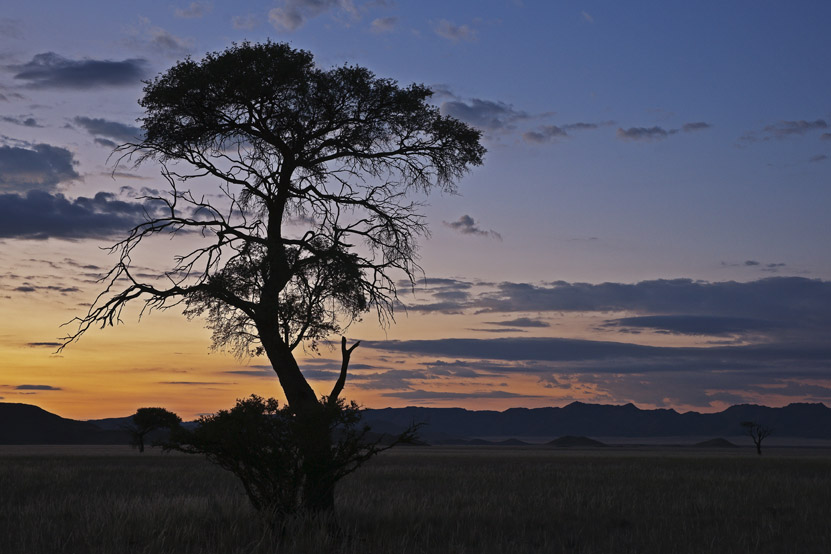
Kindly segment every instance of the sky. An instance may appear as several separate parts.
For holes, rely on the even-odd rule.
[[[112,148],[139,135],[143,82],[188,56],[196,59],[244,40],[285,42],[313,53],[321,68],[358,64],[385,78],[430,86],[438,109],[483,131],[486,161],[458,182],[459,195],[437,193],[418,198],[431,229],[419,252],[424,274],[415,290],[403,286],[394,324],[383,327],[369,315],[345,331],[349,340],[360,340],[344,395],[366,406],[456,406],[472,409],[560,406],[576,401],[711,412],[742,402],[780,406],[795,402],[831,402],[831,73],[824,64],[831,49],[831,3],[821,1],[772,2],[578,1],[484,0],[479,2],[312,0],[213,2],[27,1],[5,6],[0,17],[0,401],[32,403],[69,418],[126,416],[142,406],[164,406],[186,418],[230,407],[235,399],[254,394],[283,398],[273,372],[264,358],[242,359],[211,349],[210,330],[174,310],[141,314],[128,309],[117,327],[91,331],[58,354],[59,343],[103,288],[97,281],[117,260],[106,249],[143,218],[142,194],[166,187],[155,165],[117,164]],[[340,366],[338,350],[300,351],[301,366],[318,394],[328,394]],[[133,261],[147,275],[162,273],[183,244],[168,240]],[[199,183],[208,193],[216,183]]]

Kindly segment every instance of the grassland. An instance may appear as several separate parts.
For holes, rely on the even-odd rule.
[[[831,453],[794,449],[775,450],[759,458],[749,449],[722,452],[664,448],[567,451],[542,448],[400,448],[386,453],[346,479],[338,490],[338,529],[312,521],[290,529],[283,535],[261,522],[232,476],[198,458],[149,452],[144,455],[115,447],[0,447],[0,552],[6,554],[101,553],[302,553],[325,552],[364,553],[497,553],[555,552],[596,553],[831,553]]]

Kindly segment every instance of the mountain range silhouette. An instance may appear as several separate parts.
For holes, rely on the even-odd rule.
[[[605,437],[717,437],[742,435],[742,421],[755,421],[774,429],[774,436],[813,439],[831,439],[831,408],[819,403],[796,403],[778,408],[747,404],[737,405],[716,413],[680,412],[670,409],[640,409],[633,405],[605,405],[574,402],[564,407],[538,408],[514,408],[503,411],[478,411],[459,408],[429,408],[419,407],[368,409],[364,411],[364,420],[375,433],[396,434],[413,423],[422,423],[419,436],[430,444],[520,444],[523,437],[547,437],[551,439],[566,436]],[[30,404],[0,403],[0,444],[129,444],[129,435],[122,427],[129,422],[130,416],[86,421],[66,419]],[[486,441],[482,437],[513,437],[514,440]]]

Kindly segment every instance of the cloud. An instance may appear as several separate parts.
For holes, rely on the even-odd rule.
[[[0,194],[0,238],[39,239],[53,238],[76,239],[96,237],[106,237],[123,232],[145,220],[145,213],[153,213],[154,206],[148,203],[126,202],[119,200],[111,193],[99,192],[93,198],[81,197],[70,200],[60,194],[52,194],[42,191],[32,190],[25,195],[9,194]]]
[[[351,0],[283,0],[282,5],[270,10],[268,16],[269,22],[279,31],[293,31],[305,24],[308,20],[319,16],[325,13],[336,9],[357,18],[357,10]]]
[[[28,127],[37,128],[42,127],[33,117],[21,116],[22,117],[5,116],[0,117],[0,121],[2,121],[16,125]]]
[[[0,146],[0,192],[7,192],[16,191],[21,192],[35,188],[42,189],[51,189],[60,183],[80,177],[73,167],[77,164],[70,150],[42,143],[30,145],[29,149],[13,146]]]
[[[197,2],[192,2],[185,8],[176,8],[174,12],[176,17],[190,19],[197,18],[201,18],[212,10],[212,5],[207,3]]]
[[[74,118],[74,122],[85,129],[89,133],[98,137],[105,137],[121,143],[134,142],[140,140],[143,133],[142,129],[137,127],[101,118],[94,118],[79,116]]]
[[[474,41],[477,37],[477,31],[465,24],[461,25],[457,25],[445,19],[441,19],[433,25],[433,29],[436,34],[441,37],[455,42],[460,41]]]
[[[546,125],[540,127],[536,130],[523,133],[523,138],[528,142],[540,144],[550,142],[557,138],[569,136],[566,130],[555,125]]]
[[[648,141],[659,140],[667,138],[668,136],[677,132],[676,130],[666,130],[658,126],[654,126],[649,128],[641,127],[631,127],[627,129],[618,128],[617,133],[617,137],[622,140],[641,141]]]
[[[774,139],[780,140],[796,136],[802,136],[814,131],[826,129],[829,127],[826,121],[822,119],[818,119],[813,121],[802,120],[790,121],[783,120],[773,124],[767,125],[760,131],[750,131],[741,136],[739,140],[743,142],[751,142],[768,141]],[[823,133],[820,138],[823,140],[828,133]]]
[[[259,18],[257,16],[250,14],[242,16],[238,15],[232,17],[231,21],[233,29],[244,30],[250,30],[256,27],[260,22]]]
[[[464,214],[457,221],[451,222],[442,222],[447,226],[463,234],[467,234],[483,236],[489,236],[501,241],[502,237],[498,232],[491,230],[483,230],[476,226],[474,219],[470,215]]]
[[[609,324],[604,330],[629,333],[644,330],[719,336],[729,332],[748,339],[775,341],[815,341],[831,332],[831,281],[795,277],[773,276],[748,282],[723,281],[719,282],[694,281],[689,279],[653,280],[631,284],[610,282],[600,284],[557,282],[541,284],[506,282],[495,284],[478,283],[466,290],[467,296],[432,296],[428,301],[406,308],[417,312],[470,313],[474,314],[569,312],[604,313],[617,312],[633,318],[666,317],[640,320],[632,319]],[[787,266],[781,262],[764,263],[747,259],[747,267],[771,274]],[[517,327],[522,325],[506,321],[505,325]]]
[[[0,37],[4,37],[14,39],[23,39],[23,34],[21,28],[21,20],[3,17],[0,20]]]
[[[528,328],[532,327],[539,328],[548,327],[551,325],[544,321],[537,319],[533,319],[525,317],[521,317],[515,319],[499,321],[487,322],[487,324],[510,327],[524,327]]]
[[[86,59],[80,60],[67,59],[52,51],[35,55],[27,64],[9,66],[15,73],[13,78],[25,82],[28,88],[39,89],[77,89],[81,90],[104,87],[114,87],[139,85],[147,72],[147,62],[143,59],[130,59],[119,61]]]
[[[25,345],[32,348],[44,347],[47,348],[56,348],[60,347],[64,343],[56,342],[30,342]]]
[[[824,120],[820,119],[813,121],[807,121],[803,120],[795,121],[781,121],[775,124],[769,125],[763,128],[763,131],[769,135],[779,139],[795,135],[803,135],[811,131],[823,129],[827,129],[828,125]]]
[[[556,282],[541,286],[523,283],[501,283],[495,292],[485,293],[474,301],[475,307],[486,312],[547,311],[628,311],[657,315],[663,314],[716,315],[757,318],[771,320],[787,320],[796,322],[802,319],[831,321],[831,282],[800,277],[770,277],[750,282],[710,282],[681,279],[643,281],[635,284],[609,283],[599,284]]]
[[[554,125],[543,125],[534,130],[523,133],[523,139],[527,142],[541,144],[551,142],[559,138],[564,138],[569,137],[569,131],[576,131],[595,130],[602,126],[614,125],[614,121],[606,121],[599,123],[578,122],[560,126]]]
[[[782,327],[782,324],[758,319],[724,316],[694,315],[654,315],[622,318],[609,320],[604,323],[604,327],[639,328],[651,329],[671,334],[688,335],[734,336],[754,332],[766,331]]]
[[[823,133],[820,137],[821,140],[831,140],[831,133]]]
[[[582,19],[588,23],[594,23],[594,19],[589,13],[585,11],[581,11],[581,15]]]
[[[521,398],[540,398],[543,396],[537,395],[528,395],[497,390],[484,390],[473,392],[428,391],[424,390],[408,390],[402,391],[383,393],[380,396],[411,400],[422,400],[426,401],[435,400],[453,400],[476,399],[498,399]]]
[[[59,387],[55,387],[48,385],[42,385],[25,384],[21,385],[15,386],[15,390],[23,390],[46,391],[59,391],[64,389]]]
[[[514,109],[511,105],[496,101],[491,101],[474,98],[466,102],[459,100],[446,101],[441,104],[440,109],[442,115],[454,117],[484,130],[493,131],[509,130],[513,128],[515,123],[532,118],[527,112]]]
[[[146,46],[150,49],[169,57],[178,58],[184,57],[188,55],[192,48],[192,40],[175,36],[163,28],[154,26],[146,30]]]
[[[682,126],[681,130],[685,132],[693,132],[708,129],[713,126],[705,122],[693,122],[691,123],[687,123]]]
[[[828,157],[828,156],[824,154],[820,154],[822,155],[816,155],[811,157],[808,161],[812,163],[822,162],[823,161],[829,158]]]
[[[370,28],[372,32],[377,33],[389,33],[393,31],[398,21],[398,17],[385,17],[381,18],[377,18],[372,21]]]

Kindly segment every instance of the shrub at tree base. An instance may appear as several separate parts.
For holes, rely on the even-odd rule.
[[[209,460],[234,473],[242,482],[248,497],[256,509],[276,518],[300,512],[317,512],[332,504],[336,482],[376,454],[397,444],[414,439],[414,427],[398,437],[393,442],[382,445],[368,437],[370,427],[360,424],[360,410],[354,402],[347,404],[342,400],[323,402],[314,419],[298,418],[288,406],[280,407],[277,400],[253,395],[238,401],[234,408],[199,418],[199,425],[193,430],[179,428],[172,435],[165,449],[205,455]]]

